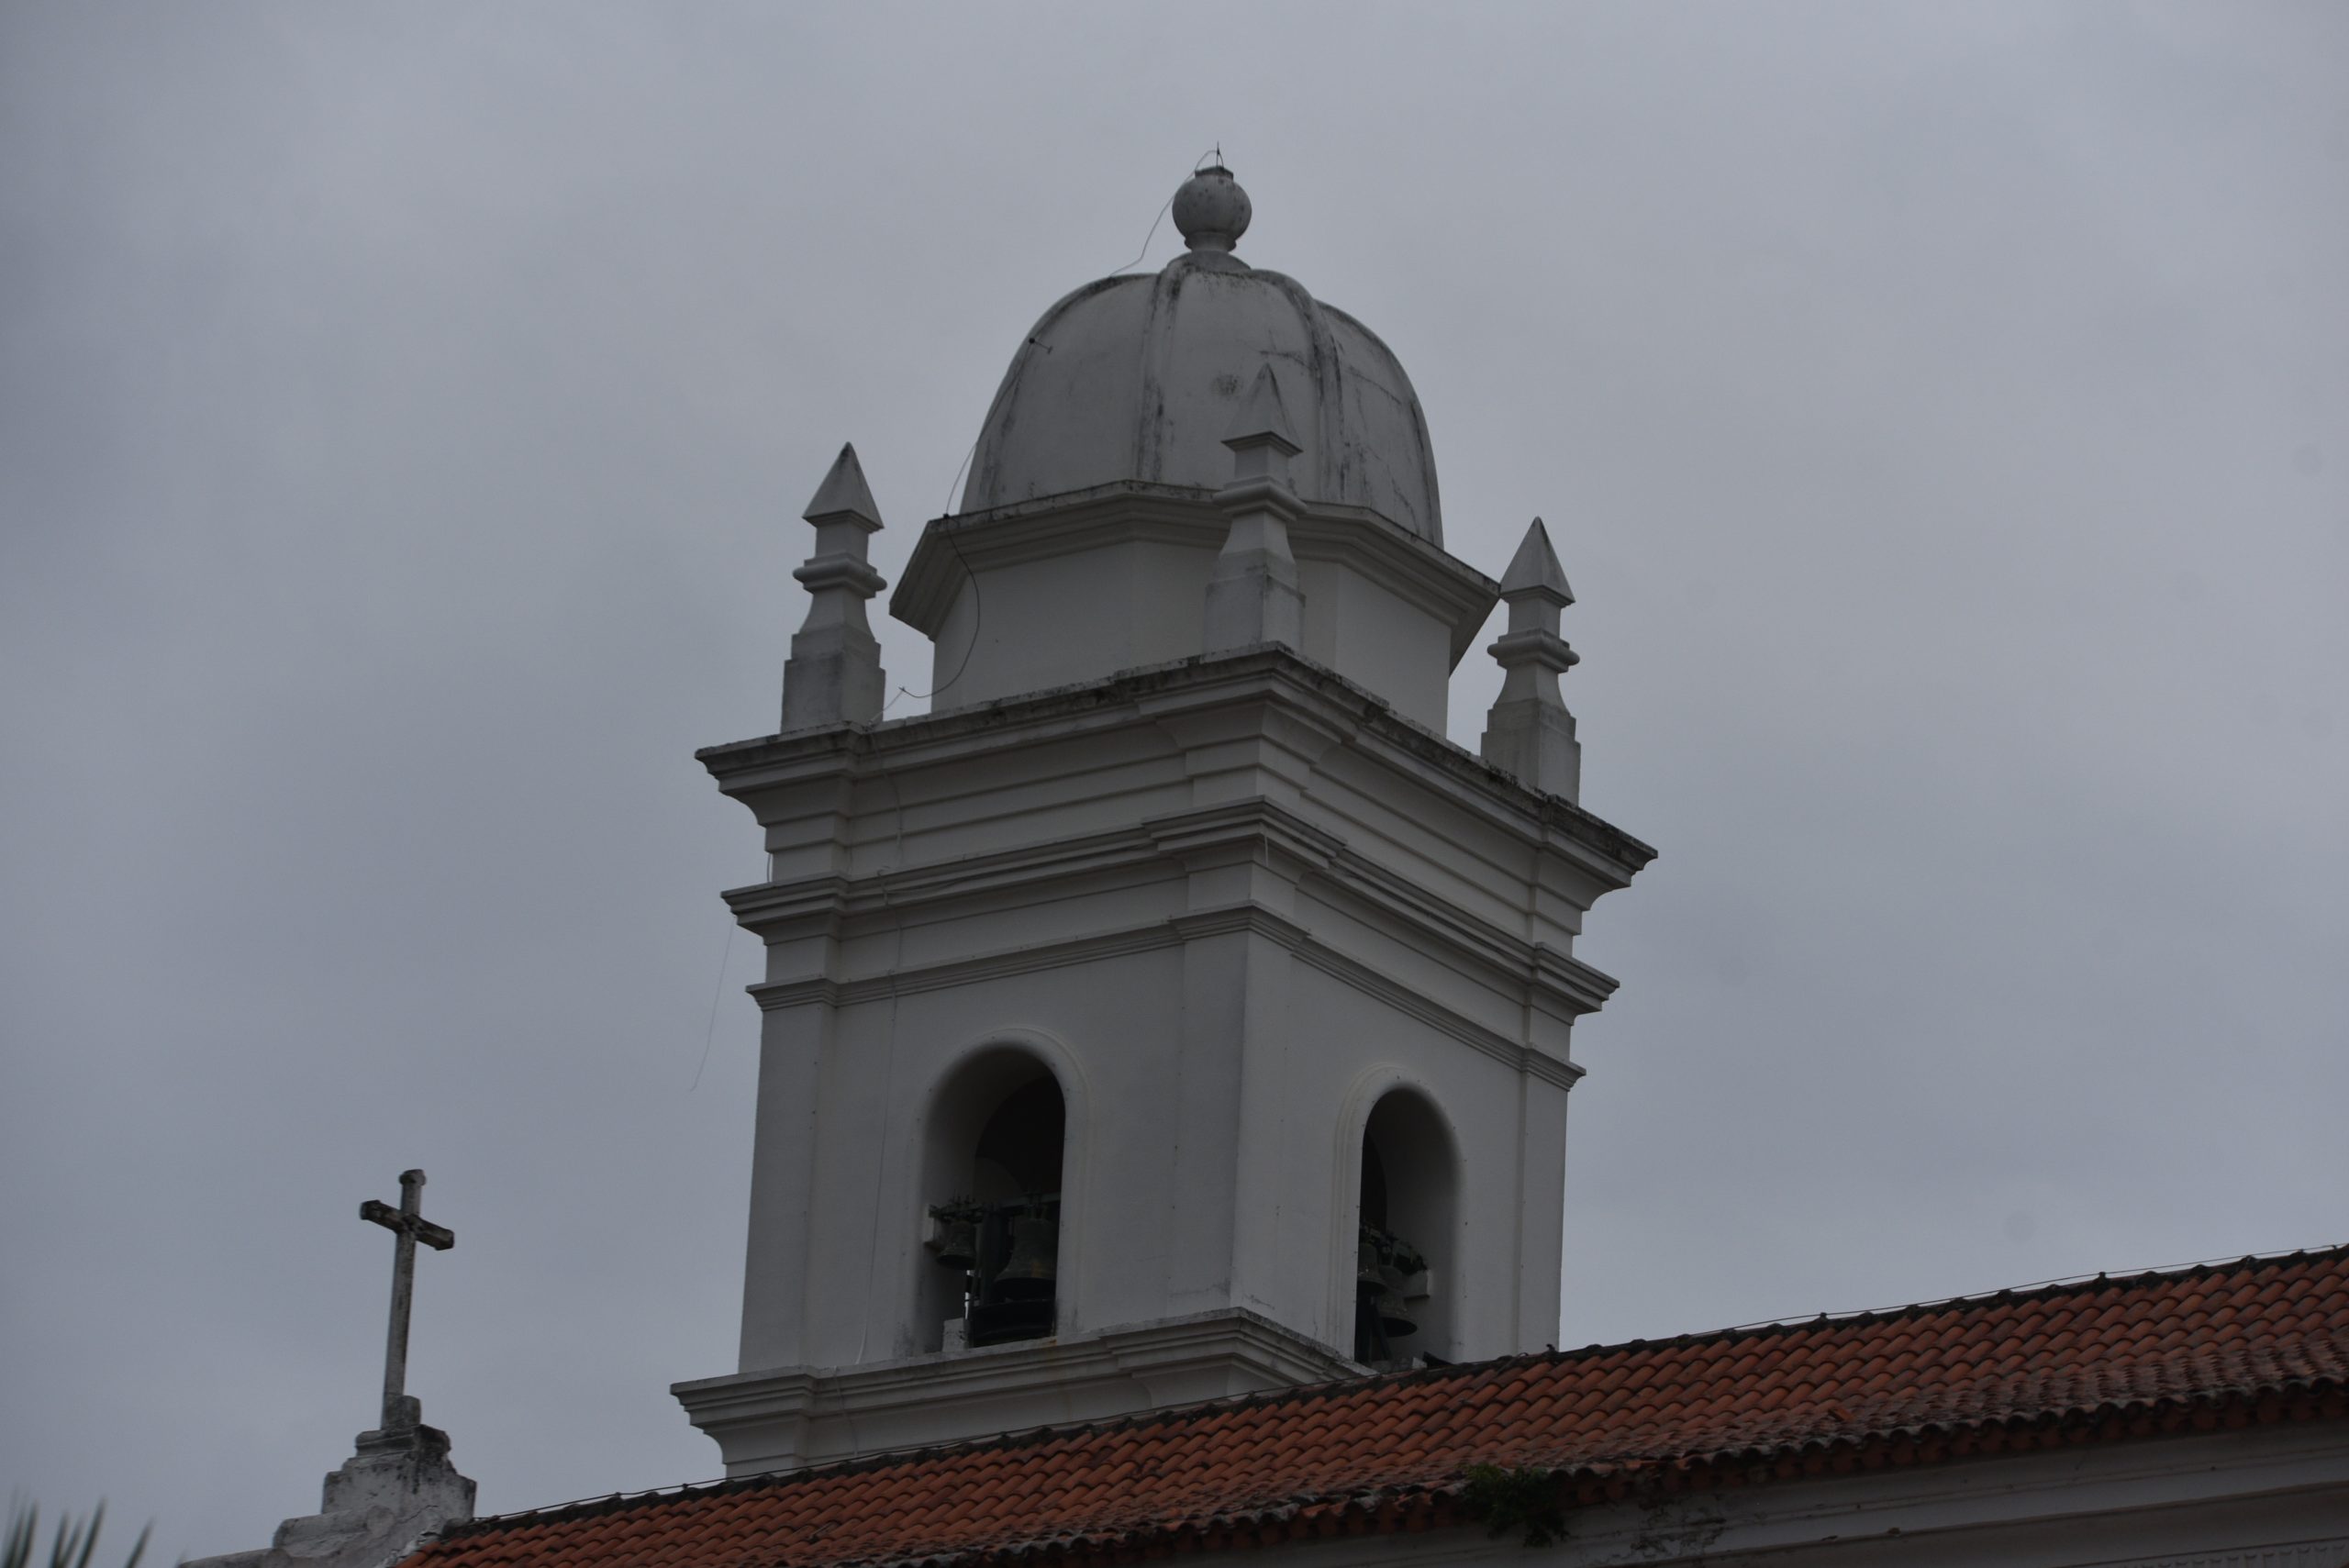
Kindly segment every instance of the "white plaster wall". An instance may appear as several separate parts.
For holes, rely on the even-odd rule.
[[[1568,1514],[1566,1539],[1538,1550],[1470,1528],[1272,1548],[1261,1554],[1267,1568],[1613,1568],[1624,1564],[1702,1563],[1713,1568],[2333,1568],[2349,1560],[2349,1434],[2338,1423],[2268,1427],[2093,1446],[2069,1453],[1982,1458],[1589,1507]]]
[[[1381,1085],[1416,1084],[1451,1124],[1461,1153],[1455,1233],[1413,1240],[1442,1257],[1429,1330],[1408,1349],[1461,1360],[1540,1347],[1554,1339],[1566,1090],[1565,1027],[1580,1004],[1533,1005],[1532,943],[1563,953],[1572,932],[1542,909],[1544,881],[1595,897],[1593,873],[1544,871],[1559,854],[1521,795],[1456,763],[1436,766],[1382,738],[1375,710],[1324,705],[1290,662],[1270,657],[1238,673],[1195,667],[1159,702],[1070,699],[1003,722],[922,721],[885,757],[854,762],[813,742],[777,751],[799,768],[741,788],[765,820],[779,882],[733,895],[767,940],[766,1017],[741,1367],[851,1366],[937,1350],[941,1327],[918,1282],[938,1266],[919,1244],[926,1205],[922,1121],[932,1088],[971,1051],[1025,1040],[1062,1079],[1072,1123],[1064,1175],[1061,1330],[1078,1334],[1227,1307],[1250,1309],[1341,1351],[1349,1348],[1361,1122]]]
[[[1306,558],[1299,561],[1299,585],[1306,597],[1305,655],[1386,699],[1400,714],[1435,733],[1442,734],[1447,723],[1449,685],[1453,666],[1450,626],[1376,582],[1334,561]]]
[[[1187,657],[1201,651],[1204,598],[1216,548],[1146,540],[1125,540],[1065,554],[979,569],[957,597],[952,618],[935,643],[932,677],[940,708],[981,702],[1103,677],[1119,671]]]
[[[958,583],[934,628],[931,684],[939,710],[1029,695],[1196,656],[1203,650],[1205,593],[1223,536],[1223,521],[1208,507],[1187,523],[1108,530],[1050,550],[970,546],[975,553],[957,562]],[[1369,690],[1417,724],[1441,735],[1446,723],[1454,628],[1442,604],[1400,592],[1341,551],[1298,555],[1299,586],[1305,596],[1302,654]],[[1385,525],[1364,519],[1340,526],[1363,531]]]
[[[1458,1147],[1458,1225],[1453,1236],[1411,1238],[1441,1259],[1430,1331],[1403,1347],[1460,1360],[1539,1347],[1555,1338],[1555,1201],[1537,1205],[1529,1228],[1520,1192],[1562,1182],[1562,1140],[1521,1152],[1516,1134],[1531,1101],[1562,1129],[1565,1092],[1391,1008],[1261,936],[1235,930],[1159,949],[840,1006],[803,1006],[769,1014],[760,1145],[778,1185],[754,1219],[753,1275],[769,1285],[746,1305],[743,1368],[852,1364],[939,1350],[940,1321],[915,1309],[937,1264],[921,1245],[923,1214],[954,1187],[924,1170],[925,1120],[936,1087],[968,1053],[1008,1042],[1053,1068],[1068,1105],[1060,1284],[1063,1331],[1079,1333],[1230,1306],[1262,1313],[1344,1353],[1351,1347],[1353,1247],[1362,1123],[1380,1089],[1415,1085],[1454,1127]],[[1519,1300],[1520,1280],[1547,1278],[1547,1291]]]
[[[1341,1347],[1351,1339],[1363,1129],[1379,1095],[1396,1088],[1419,1093],[1450,1127],[1455,1162],[1453,1226],[1449,1235],[1408,1235],[1432,1261],[1432,1293],[1419,1333],[1397,1343],[1403,1353],[1431,1352],[1455,1362],[1537,1348],[1555,1339],[1558,1292],[1553,1279],[1544,1317],[1529,1344],[1519,1329],[1514,1288],[1524,1236],[1516,1204],[1518,1107],[1530,1092],[1564,1096],[1565,1092],[1472,1050],[1421,1021],[1397,1017],[1384,1002],[1308,963],[1293,966],[1295,1029],[1279,1061],[1285,1080],[1275,1103],[1288,1107],[1292,1122],[1278,1138],[1280,1206],[1258,1210],[1277,1270],[1275,1299],[1288,1311],[1311,1310],[1311,1331]]]

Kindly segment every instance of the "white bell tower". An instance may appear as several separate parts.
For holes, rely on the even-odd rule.
[[[864,603],[884,585],[864,557],[879,516],[847,450],[807,511],[818,533],[807,628],[794,642],[781,733],[703,751],[701,761],[764,829],[770,878],[725,896],[764,947],[763,1028],[740,1370],[674,1390],[735,1473],[1442,1361],[1537,1350],[1556,1337],[1570,1030],[1615,984],[1572,955],[1585,912],[1653,852],[1577,806],[1578,750],[1557,691],[1565,579],[1538,522],[1500,585],[1444,552],[1432,455],[1408,378],[1375,335],[1287,278],[1238,260],[1249,201],[1221,167],[1194,175],[1173,204],[1189,250],[1158,273],[1111,277],[1063,298],[1024,340],[985,420],[960,512],[929,523],[889,607],[934,640],[934,712],[883,723]],[[1478,758],[1443,740],[1447,684],[1498,595],[1512,606],[1497,654],[1511,673]]]

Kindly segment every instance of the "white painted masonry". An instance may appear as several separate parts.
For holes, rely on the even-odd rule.
[[[1375,335],[1233,253],[1251,207],[1219,167],[1196,174],[1174,203],[1189,250],[1154,278],[1114,278],[1063,299],[1023,342],[980,436],[963,512],[928,526],[890,607],[933,639],[936,713],[893,723],[862,722],[834,668],[796,650],[784,707],[803,728],[701,753],[722,789],[751,809],[765,833],[771,879],[726,896],[765,949],[762,1071],[739,1372],[676,1386],[691,1417],[719,1441],[730,1473],[1317,1380],[1354,1372],[1364,1195],[1379,1193],[1429,1266],[1408,1275],[1406,1354],[1456,1361],[1542,1347],[1556,1334],[1570,1027],[1615,984],[1572,957],[1585,911],[1652,858],[1646,846],[1442,740],[1449,678],[1497,598],[1493,581],[1443,552],[1432,456],[1410,383]],[[1063,1107],[1054,1316],[1048,1337],[967,1348],[960,1273],[931,1256],[932,1208],[970,1194],[976,1130],[1003,1095],[1049,1072]],[[811,506],[811,521],[878,525],[870,504]],[[841,588],[828,626],[862,606]],[[1365,1129],[1383,1151],[1365,1175]]]
[[[1507,628],[1488,651],[1506,672],[1502,689],[1490,710],[1479,750],[1485,759],[1534,788],[1573,800],[1579,796],[1580,756],[1574,720],[1564,703],[1558,681],[1579,659],[1560,633],[1562,610],[1575,601],[1542,518],[1533,520],[1501,584],[1500,595],[1509,610]]]
[[[1452,1234],[1424,1239],[1438,1310],[1419,1350],[1456,1361],[1541,1347],[1555,1335],[1571,1022],[1601,1004],[1614,984],[1571,956],[1585,910],[1633,875],[1652,851],[1567,803],[1528,791],[1331,673],[1277,649],[1140,670],[1107,683],[864,729],[841,728],[713,749],[703,760],[764,827],[774,879],[727,895],[739,918],[766,942],[765,1022],[740,1372],[677,1388],[739,1473],[901,1444],[1263,1388],[1349,1372],[1361,1132],[1381,1091],[1409,1084],[1456,1130],[1458,1207]],[[922,1249],[926,1207],[952,1195],[922,1159],[930,1090],[978,1051],[1027,1051],[1060,1081],[1067,1105],[1058,1344],[949,1351],[923,1284],[939,1266]],[[901,1390],[922,1378],[974,1392],[913,1408]],[[1173,1355],[1178,1370],[1105,1374],[1116,1356]]]
[[[1372,1536],[1250,1552],[1267,1568],[1591,1568],[1702,1563],[1707,1568],[2342,1568],[2349,1553],[2349,1430],[2332,1420],[2084,1447],[2076,1452],[1996,1456],[1672,1496],[1571,1510],[1564,1540],[1539,1550],[1474,1529]]]
[[[816,552],[793,574],[809,592],[809,607],[801,629],[794,635],[786,665],[781,729],[786,731],[842,722],[872,723],[882,715],[885,681],[876,640],[871,632],[864,603],[885,584],[868,562],[869,537],[884,526],[852,444],[844,446],[802,517],[817,530]]]
[[[473,1518],[477,1485],[453,1468],[447,1433],[415,1421],[395,1429],[371,1429],[358,1435],[354,1455],[324,1478],[319,1513],[286,1518],[277,1528],[269,1547],[187,1562],[181,1568],[375,1568],[399,1562],[446,1525]]]

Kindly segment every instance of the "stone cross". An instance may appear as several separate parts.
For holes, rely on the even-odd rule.
[[[405,1395],[404,1385],[414,1279],[416,1242],[421,1241],[436,1250],[450,1250],[456,1240],[451,1231],[424,1219],[420,1213],[420,1192],[427,1180],[422,1169],[410,1169],[400,1173],[402,1195],[398,1209],[371,1198],[361,1205],[360,1217],[392,1230],[396,1238],[384,1379],[382,1430],[388,1431],[415,1428],[420,1421],[420,1406]]]

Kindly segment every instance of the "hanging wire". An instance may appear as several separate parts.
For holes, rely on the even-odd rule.
[[[729,921],[706,1029],[704,1048],[688,1090],[689,1095],[696,1090],[709,1059],[719,1006],[723,995],[726,974],[730,962],[731,951],[740,929],[739,924]],[[762,880],[771,879],[772,871],[763,868]]]
[[[973,598],[973,621],[971,636],[952,674],[937,684],[928,693],[916,693],[900,684],[882,708],[884,717],[902,696],[926,701],[952,686],[960,678],[976,648],[983,622],[984,602],[978,577],[963,555],[954,532],[950,528],[941,533],[971,584]],[[975,439],[950,480],[943,506],[947,515],[952,515],[956,486],[974,455],[977,442]]]
[[[1152,221],[1141,249],[1131,261],[1111,270],[1111,275],[1126,272],[1141,262],[1146,256],[1157,228],[1170,209],[1174,198],[1171,194]]]
[[[1170,195],[1152,221],[1141,249],[1132,260],[1111,270],[1110,275],[1122,273],[1140,264],[1147,255],[1157,228],[1170,211],[1174,195]],[[1194,175],[1209,166],[1222,166],[1219,142],[1195,161]]]

